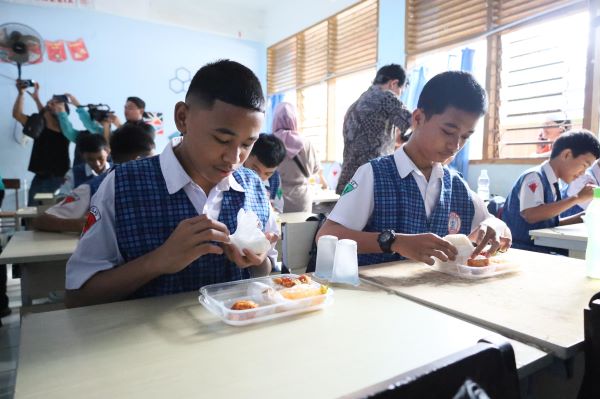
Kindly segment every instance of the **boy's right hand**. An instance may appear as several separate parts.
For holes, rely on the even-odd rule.
[[[181,221],[165,242],[157,250],[157,261],[164,274],[170,274],[178,272],[200,257],[207,254],[223,254],[223,248],[211,242],[229,243],[229,232],[226,226],[222,223],[208,218],[207,215],[202,215]]]
[[[578,203],[584,203],[592,199],[593,197],[593,189],[599,187],[591,184],[586,184],[579,192],[577,195]]]
[[[429,265],[433,265],[434,261],[433,257],[440,259],[442,261],[455,260],[458,252],[456,248],[451,243],[432,233],[425,233],[421,234],[396,234],[396,238],[392,246],[392,251],[412,260],[423,262]]]

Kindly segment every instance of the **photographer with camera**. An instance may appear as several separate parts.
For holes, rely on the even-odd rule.
[[[145,123],[143,119],[145,112],[145,102],[139,97],[132,96],[127,98],[124,108],[124,113],[126,121],[125,124],[132,124],[137,125],[140,127],[154,138],[154,128],[146,123]],[[118,128],[123,125],[116,114],[111,114],[109,117],[110,122]]]
[[[54,96],[44,107],[39,98],[39,85],[34,84],[34,92],[30,94],[36,103],[40,112],[29,115],[23,114],[24,96],[26,88],[32,86],[26,82],[17,80],[16,85],[18,95],[14,104],[12,115],[24,127],[23,132],[34,140],[28,170],[35,174],[29,189],[28,205],[33,207],[35,194],[42,192],[53,192],[59,188],[63,182],[65,173],[69,170],[70,162],[68,149],[69,141],[62,133],[57,116],[57,106],[61,101]],[[65,103],[65,112],[68,109]]]

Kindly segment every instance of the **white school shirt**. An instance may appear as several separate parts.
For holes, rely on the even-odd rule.
[[[519,194],[520,206],[520,212],[544,204],[544,190],[540,176],[536,172],[532,172],[524,177]],[[548,160],[542,163],[541,169],[544,171],[549,182],[553,193],[553,197],[556,202],[557,197],[554,186],[554,183],[558,182],[558,179]]]
[[[598,162],[595,162],[591,167],[587,169],[585,173],[571,183],[568,187],[567,192],[567,196],[570,197],[574,196],[578,194],[580,190],[584,188],[586,184],[600,185],[600,166]],[[585,210],[588,206],[591,200],[578,205]]]
[[[100,271],[107,270],[125,262],[119,251],[115,230],[114,191],[114,170],[104,180],[91,200],[90,213],[96,220],[82,236],[76,250],[67,263],[66,270],[66,289],[79,289],[87,280]],[[171,145],[167,145],[159,157],[160,166],[169,194],[173,194],[183,189],[199,215],[206,214],[213,220],[217,220],[219,216],[224,192],[230,189],[243,192],[244,188],[231,175],[220,182],[210,191],[207,197],[203,190],[189,177],[175,156],[173,149],[183,139],[179,137],[172,140]],[[272,211],[265,228],[265,232],[280,234]],[[277,253],[273,245],[267,255],[271,259],[272,265],[276,265]]]
[[[374,207],[374,178],[372,166],[369,162],[359,168],[335,206],[328,219],[340,224],[347,228],[358,231],[362,231],[371,217]],[[427,217],[431,215],[439,200],[442,180],[444,174],[443,167],[440,163],[434,163],[429,180],[426,179],[424,175],[405,152],[402,146],[394,152],[394,161],[401,178],[405,178],[408,174],[412,175],[418,187],[424,203]],[[490,225],[496,232],[498,237],[505,235],[506,226],[504,222],[492,216],[489,212],[484,202],[469,188],[474,207],[474,215],[471,227],[472,232],[481,224]]]
[[[89,184],[81,184],[70,193],[59,203],[47,209],[45,213],[55,216],[62,219],[79,219],[84,218],[90,207],[91,188]]]

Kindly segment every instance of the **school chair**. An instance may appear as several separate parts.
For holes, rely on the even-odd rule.
[[[18,228],[18,220],[17,211],[19,208],[19,199],[20,183],[20,179],[2,179],[5,187],[5,191],[14,190],[15,206],[13,211],[0,211],[0,222],[1,224],[0,231],[5,231],[9,229],[13,230]],[[6,197],[4,202],[6,203]]]
[[[590,298],[589,308],[584,309],[584,339],[585,369],[583,381],[578,395],[578,399],[595,399],[600,398],[600,302],[600,291]]]
[[[501,219],[502,217],[503,209],[505,204],[506,198],[505,198],[501,196],[493,196],[489,201],[487,205],[487,208],[491,215],[495,216],[496,218]]]
[[[281,227],[282,235],[282,273],[290,273],[301,274],[305,272],[311,256],[311,250],[313,242],[319,226],[319,220],[309,220],[298,223],[282,223]]]
[[[514,353],[511,345],[505,341],[494,342],[486,340],[480,340],[477,344],[459,352],[433,362],[425,366],[362,390],[355,397],[386,399],[397,398],[401,399],[438,398],[442,399],[487,397],[492,398],[515,399],[520,397],[519,383],[516,368]]]

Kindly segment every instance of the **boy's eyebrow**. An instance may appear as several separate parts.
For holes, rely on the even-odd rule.
[[[454,129],[459,130],[459,126],[451,122],[448,122],[444,123],[444,126],[447,127]],[[466,133],[473,133],[474,131],[474,129],[470,130]]]
[[[233,136],[239,136],[239,134],[227,128],[215,128],[215,132],[216,130],[217,132]]]

